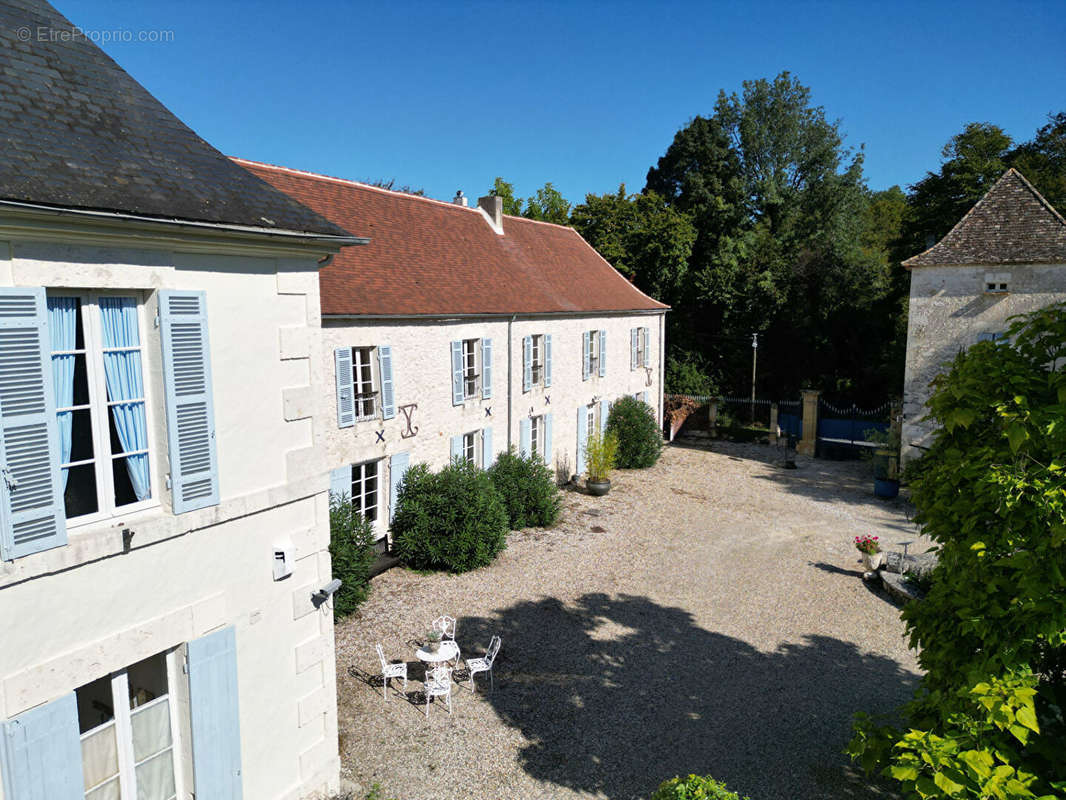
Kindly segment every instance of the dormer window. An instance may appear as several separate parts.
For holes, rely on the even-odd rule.
[[[1011,276],[1009,272],[1002,272],[1000,273],[986,273],[984,283],[984,293],[989,294],[1004,294],[1009,293]]]

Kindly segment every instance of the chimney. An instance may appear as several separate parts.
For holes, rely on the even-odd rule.
[[[490,195],[478,198],[478,205],[490,218],[493,222],[496,229],[502,229],[503,203],[503,198],[496,196]]]
[[[452,201],[452,203],[460,206],[467,207],[468,205],[468,198],[463,194],[462,190],[458,190],[455,196]]]

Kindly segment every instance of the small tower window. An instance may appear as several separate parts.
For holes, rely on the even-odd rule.
[[[986,273],[984,283],[984,292],[987,294],[1004,294],[1009,293],[1011,276],[1009,272],[1002,272],[1000,273]]]

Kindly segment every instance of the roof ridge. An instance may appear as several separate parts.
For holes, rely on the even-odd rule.
[[[233,161],[239,164],[247,164],[266,168],[294,175],[333,182],[354,187],[378,192],[402,198],[439,204],[453,209],[474,212],[479,211],[479,206],[464,206],[448,201],[401,191],[388,189],[359,181],[314,172],[235,156],[227,156]]]
[[[1021,172],[1014,167],[1010,167],[1001,179],[1006,177],[1008,174],[1012,174],[1021,180],[1023,184],[1035,197],[1062,225],[1066,226],[1066,220],[1063,216]]]
[[[577,231],[570,225],[566,225],[543,220],[532,219],[521,215],[515,215],[505,214],[503,217],[529,223],[545,225],[567,230]]]

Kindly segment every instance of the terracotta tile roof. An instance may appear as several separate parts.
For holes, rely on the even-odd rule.
[[[160,219],[192,221],[347,237],[347,233],[234,164],[190,129],[100,49],[45,0],[0,0],[0,158],[0,200],[72,209],[117,212]]]
[[[1031,264],[1066,264],[1066,221],[1019,172],[1012,168],[1007,170],[990,190],[955,226],[948,234],[931,248],[904,261],[902,266],[909,267],[960,265]]]
[[[504,215],[502,235],[496,234],[481,210],[310,173],[238,159],[234,161],[336,224],[370,239],[369,245],[345,249],[319,272],[323,315],[415,315],[490,314],[663,310],[668,307],[643,294],[601,257],[573,228]]]

